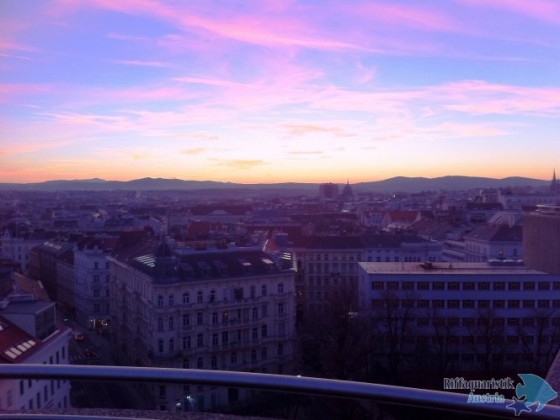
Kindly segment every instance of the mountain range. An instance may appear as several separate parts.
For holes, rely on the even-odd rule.
[[[0,191],[115,191],[119,190],[132,191],[169,190],[194,191],[214,191],[223,190],[258,191],[312,194],[318,192],[318,184],[310,183],[245,184],[225,182],[154,178],[150,177],[128,181],[109,181],[97,178],[80,180],[59,180],[34,183],[0,183]],[[463,176],[446,176],[434,178],[412,177],[396,177],[378,181],[356,183],[351,185],[354,192],[402,192],[411,193],[423,191],[456,190],[465,190],[481,188],[542,187],[548,185],[550,181],[520,177],[509,177],[501,179]]]

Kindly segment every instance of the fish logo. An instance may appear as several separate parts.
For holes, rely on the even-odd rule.
[[[548,402],[556,398],[558,394],[545,380],[538,376],[533,374],[517,374],[523,382],[516,385],[516,394],[517,398],[513,397],[513,403],[512,403],[506,407],[513,409],[516,416],[519,416],[521,412],[525,411],[528,412],[538,412],[544,408]],[[538,404],[534,410],[530,408]]]

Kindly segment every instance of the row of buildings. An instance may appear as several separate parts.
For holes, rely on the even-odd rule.
[[[59,308],[82,325],[110,335],[114,359],[122,365],[234,370],[294,374],[298,369],[296,325],[305,325],[310,315],[325,312],[343,289],[353,291],[356,313],[375,318],[378,331],[389,330],[388,317],[406,322],[400,338],[406,337],[408,347],[402,351],[411,352],[441,344],[442,335],[447,344],[444,356],[454,365],[466,370],[494,369],[507,365],[542,371],[559,349],[557,316],[560,300],[555,297],[560,289],[560,271],[557,258],[560,212],[556,206],[542,206],[523,215],[523,224],[514,212],[495,214],[488,220],[499,216],[506,221],[469,226],[471,230],[457,239],[437,240],[427,231],[408,229],[423,220],[421,210],[413,210],[415,222],[405,227],[406,214],[395,210],[391,216],[394,229],[372,230],[358,228],[360,218],[348,213],[345,201],[341,212],[333,214],[328,201],[329,212],[317,214],[300,210],[292,217],[267,218],[263,209],[258,219],[249,219],[247,206],[237,206],[239,213],[223,214],[218,205],[197,207],[196,213],[213,229],[195,238],[187,238],[169,225],[167,239],[148,227],[100,232],[74,232],[45,239],[18,238],[11,233],[4,235],[3,252],[18,256],[30,277],[39,279]],[[145,386],[139,389],[148,408],[171,409],[196,402],[200,409],[234,404],[250,396],[246,391],[232,388],[224,390],[186,384],[182,386]],[[32,406],[27,393],[14,407],[37,408],[36,388],[30,387],[35,399]],[[55,336],[67,341],[69,333],[57,326]],[[14,297],[0,315],[17,307]],[[59,349],[59,361],[63,364],[68,356]],[[58,398],[53,404],[68,404]],[[6,326],[15,322],[6,317]]]

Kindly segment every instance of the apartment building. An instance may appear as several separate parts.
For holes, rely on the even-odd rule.
[[[296,284],[297,291],[296,295],[299,315],[303,317],[307,313],[324,309],[329,302],[341,288],[356,290],[358,277],[358,263],[362,261],[379,262],[439,261],[441,257],[441,243],[424,240],[414,235],[402,235],[382,234],[380,235],[346,236],[304,236],[296,239],[293,245],[297,258],[298,272]]]
[[[83,325],[91,329],[103,330],[109,327],[111,317],[110,304],[109,266],[108,257],[116,244],[117,238],[108,237],[104,238],[90,238],[79,243],[74,249],[74,299],[76,320]]]
[[[112,313],[112,349],[119,364],[130,365],[279,373],[291,373],[294,347],[294,286],[295,268],[290,254],[277,259],[257,248],[172,249],[166,242],[138,244],[127,249],[118,251],[110,258]],[[243,400],[250,395],[248,390],[234,388],[224,389],[186,384],[182,386],[144,386],[141,390],[149,407],[167,410],[188,404],[196,404],[197,408],[213,408]]]

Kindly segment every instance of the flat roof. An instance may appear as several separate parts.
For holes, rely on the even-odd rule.
[[[487,263],[469,262],[437,262],[431,263],[405,262],[360,262],[359,265],[369,274],[414,274],[437,275],[462,275],[485,274],[493,274],[497,275],[504,274],[533,275],[551,275],[547,273],[528,268],[523,265],[491,265]]]

